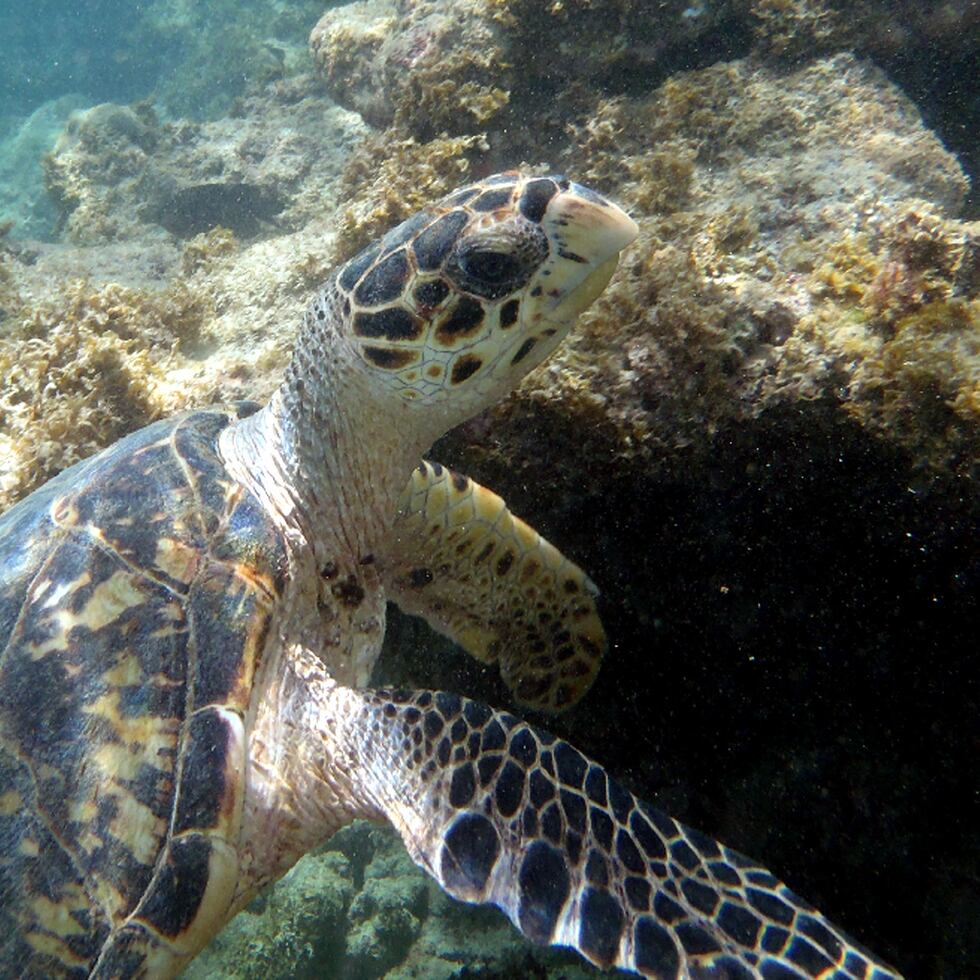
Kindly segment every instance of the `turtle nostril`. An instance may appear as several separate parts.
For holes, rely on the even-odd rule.
[[[570,181],[562,175],[554,175],[553,178],[562,192],[568,190],[571,185]]]

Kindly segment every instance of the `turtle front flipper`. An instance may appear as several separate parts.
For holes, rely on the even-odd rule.
[[[449,693],[336,690],[344,731],[335,736],[355,756],[355,792],[396,826],[412,858],[453,896],[466,902],[496,904],[533,943],[571,946],[599,967],[618,966],[650,977],[692,980],[805,980],[817,977],[877,979],[898,978],[754,861],[681,824],[630,794],[598,765],[566,743],[509,715]]]
[[[606,637],[595,606],[596,588],[584,572],[523,521],[513,515],[499,496],[470,479],[439,464],[423,461],[415,470],[400,499],[396,521],[378,558],[388,596],[405,612],[424,617],[434,629],[454,640],[481,662],[499,665],[503,679],[519,703],[544,711],[561,712],[576,703],[591,686],[606,648]]]

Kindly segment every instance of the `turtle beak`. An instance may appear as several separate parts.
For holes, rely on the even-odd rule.
[[[637,237],[638,226],[622,209],[590,189],[571,182],[567,188],[554,197],[550,202],[542,223],[551,241],[554,257],[551,286],[558,294],[545,311],[549,321],[569,322],[590,305],[607,285],[618,264],[619,253]]]

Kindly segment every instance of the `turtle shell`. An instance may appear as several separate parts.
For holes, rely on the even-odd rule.
[[[252,681],[286,577],[286,555],[282,541],[257,502],[226,474],[216,449],[217,434],[230,422],[256,410],[246,404],[234,410],[192,413],[149,426],[63,474],[0,517],[0,975],[115,976],[150,967],[169,974],[204,943],[227,915],[238,875],[237,850],[243,797],[244,727]]]

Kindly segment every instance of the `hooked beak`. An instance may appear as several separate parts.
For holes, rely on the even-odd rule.
[[[561,282],[561,293],[547,311],[547,320],[565,322],[571,320],[589,306],[603,291],[616,269],[620,252],[636,238],[639,230],[635,222],[620,208],[586,187],[571,182],[568,188],[551,200],[544,219],[551,241],[558,244],[554,278]]]

